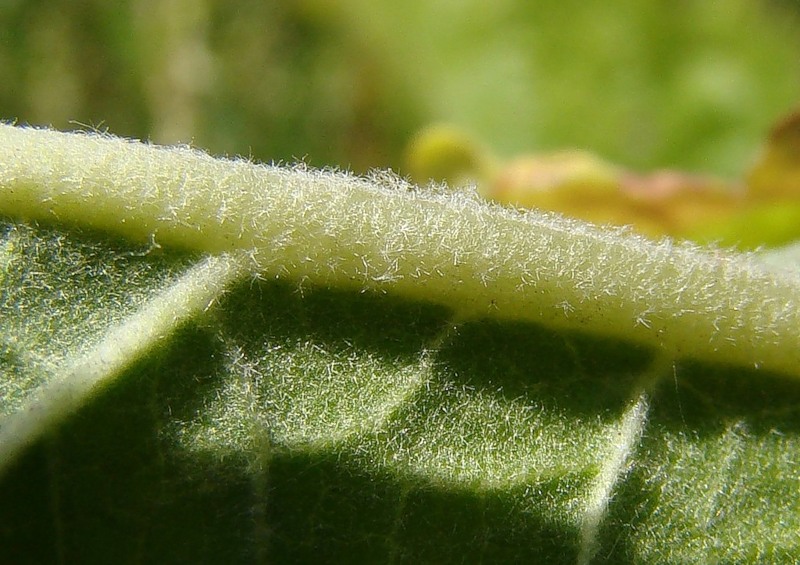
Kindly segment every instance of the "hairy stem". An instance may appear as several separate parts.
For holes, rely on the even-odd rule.
[[[660,348],[673,355],[749,365],[800,375],[800,278],[768,270],[748,256],[666,241],[654,242],[618,230],[606,229],[540,212],[523,212],[486,203],[474,196],[414,187],[387,173],[363,180],[342,173],[260,165],[240,160],[220,160],[188,148],[164,148],[95,134],[71,134],[1,125],[0,130],[0,214],[92,226],[130,237],[212,253],[243,251],[250,255],[252,271],[266,277],[284,277],[317,284],[383,291],[447,305],[461,315],[515,318],[623,338]]]

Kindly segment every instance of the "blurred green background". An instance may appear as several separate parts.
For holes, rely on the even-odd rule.
[[[746,168],[772,122],[797,105],[800,82],[800,11],[796,2],[772,0],[681,1],[597,0],[369,0],[239,0],[0,0],[0,117],[23,124],[50,125],[63,130],[94,127],[120,135],[166,143],[189,142],[217,154],[243,155],[266,161],[305,159],[309,164],[364,170],[371,167],[402,169],[402,150],[411,135],[426,124],[444,121],[464,127],[501,155],[568,147],[587,148],[621,164],[640,169],[667,166],[738,176]]]

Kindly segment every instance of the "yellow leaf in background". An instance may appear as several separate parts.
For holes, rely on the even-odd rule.
[[[469,184],[476,183],[481,184],[483,180],[491,177],[496,166],[495,159],[491,157],[490,152],[467,134],[455,127],[443,123],[426,128],[413,137],[406,150],[406,166],[408,174],[417,182],[424,183],[430,181],[445,182],[453,188]]]
[[[557,212],[599,224],[628,225],[640,233],[652,237],[669,236],[748,249],[763,246],[780,245],[800,238],[800,111],[782,120],[772,131],[759,158],[742,183],[726,181],[712,176],[669,170],[661,170],[645,174],[635,173],[605,161],[589,152],[572,150],[518,157],[504,163],[466,134],[451,126],[434,126],[419,133],[410,144],[407,155],[408,170],[416,182],[444,181],[456,187],[474,183],[483,197],[502,203]]]
[[[748,192],[753,201],[772,201],[779,200],[797,201],[800,197],[800,111],[796,111],[786,117],[775,125],[770,134],[758,160],[747,175]]]
[[[701,243],[714,242],[723,246],[733,246],[743,250],[752,250],[761,247],[778,247],[800,239],[800,200],[777,203],[746,204],[741,211],[720,221],[697,225],[694,230],[683,235],[687,238]]]
[[[779,121],[771,130],[756,162],[746,174],[747,195],[743,210],[727,219],[724,223],[707,227],[705,235],[697,234],[699,240],[713,239],[727,245],[734,245],[743,249],[750,249],[762,246],[769,247],[782,245],[800,239],[800,111],[795,111]]]
[[[587,152],[574,150],[520,158],[511,161],[489,180],[483,194],[490,199],[523,207],[554,210],[589,220],[602,221],[608,210],[619,206],[621,202],[620,182],[622,171],[616,167]]]
[[[746,196],[743,187],[712,177],[671,170],[662,170],[647,174],[625,173],[621,180],[621,189],[624,196],[623,208],[625,212],[622,223],[628,223],[641,233],[652,237],[667,236],[702,240],[691,235],[701,232],[705,226],[722,223],[742,209]]]

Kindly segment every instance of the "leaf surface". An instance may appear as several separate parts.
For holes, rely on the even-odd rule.
[[[125,143],[112,154],[99,152],[109,140],[65,136],[79,161],[70,161],[50,138],[18,142],[14,132],[0,141],[0,209],[6,216],[0,244],[0,387],[0,470],[0,545],[4,561],[254,562],[340,561],[727,562],[789,562],[800,558],[798,446],[797,279],[786,267],[792,254],[772,255],[779,267],[763,268],[755,257],[647,241],[551,216],[523,215],[467,199],[337,176],[334,190],[363,190],[370,198],[339,208],[322,198],[301,201],[301,217],[265,215],[260,169],[248,164],[213,161],[220,175],[193,185],[185,171],[200,171],[207,158]],[[290,204],[310,185],[327,187],[328,176],[276,172]],[[715,315],[721,338],[695,317],[674,314],[693,305]],[[402,246],[386,248],[393,234],[376,227],[408,224]],[[547,239],[564,269],[556,270],[530,234]],[[524,300],[510,295],[523,275],[536,272],[545,280],[519,288]],[[642,296],[660,297],[648,314],[637,309]],[[510,242],[478,253],[499,232]],[[218,235],[233,222],[238,240]],[[192,215],[191,201],[214,212]],[[266,245],[261,233],[281,234]],[[93,154],[82,141],[99,142]],[[634,265],[632,254],[651,262]],[[478,274],[501,272],[481,282]]]

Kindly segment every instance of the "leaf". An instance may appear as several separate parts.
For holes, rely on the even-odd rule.
[[[792,561],[800,558],[800,516],[794,503],[798,486],[798,281],[789,270],[761,267],[756,257],[645,240],[548,215],[514,212],[456,194],[427,193],[385,178],[371,181],[312,171],[275,169],[109,139],[3,127],[0,131],[0,210],[8,216],[0,243],[3,417],[0,421],[0,544],[3,561],[272,562],[312,560],[607,562]],[[90,373],[99,377],[91,388],[72,385]]]
[[[569,149],[548,153],[532,153],[504,161],[468,135],[452,126],[436,125],[420,131],[410,142],[406,152],[407,168],[418,183],[445,182],[452,186],[476,186],[479,193],[487,199],[524,208],[549,210],[594,223],[627,226],[644,235],[654,238],[666,236],[703,243],[712,242],[745,250],[784,245],[798,239],[800,220],[800,112],[795,111],[779,120],[763,145],[760,158],[752,166],[743,180],[734,182],[684,171],[663,169],[643,174],[609,163],[587,151]]]
[[[708,3],[664,4],[643,11],[636,2],[620,2],[610,9],[606,1],[483,4],[479,2],[442,5],[421,1],[396,5],[355,0],[329,8],[348,29],[359,45],[379,59],[381,74],[393,74],[428,113],[418,127],[429,121],[453,123],[471,132],[500,154],[506,156],[571,147],[590,149],[609,161],[641,171],[666,166],[692,171],[705,171],[732,177],[741,175],[770,120],[797,102],[798,76],[791,71],[799,47],[792,28],[780,22],[792,21],[794,13],[772,3],[768,10],[758,3],[734,0],[724,14]]]

